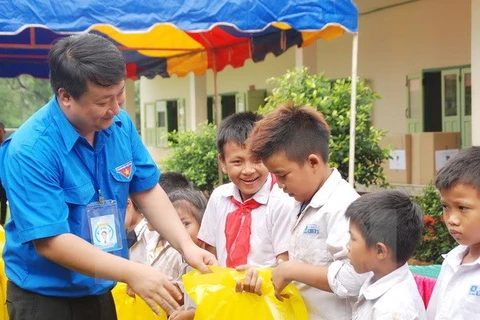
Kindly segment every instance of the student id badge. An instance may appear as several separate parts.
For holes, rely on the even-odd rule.
[[[88,204],[86,208],[91,239],[93,245],[105,251],[114,251],[122,249],[122,238],[117,207],[117,202],[114,200],[105,200],[102,202],[95,202]]]

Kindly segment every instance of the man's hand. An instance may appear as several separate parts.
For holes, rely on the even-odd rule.
[[[292,267],[293,261],[284,261],[279,258],[277,267],[273,268],[271,280],[273,284],[275,291],[275,295],[278,300],[282,301],[290,296],[285,294],[281,294],[282,291],[292,280],[288,278],[288,272],[287,274],[288,269]]]
[[[258,295],[262,295],[261,288],[262,278],[258,274],[258,268],[248,265],[241,265],[236,267],[236,271],[243,271],[247,270],[245,278],[243,282],[239,280],[236,284],[236,289],[235,287],[236,292],[241,292],[245,291],[246,292],[255,293]]]
[[[167,314],[171,314],[180,307],[178,301],[182,301],[183,295],[176,285],[171,282],[171,278],[149,266],[140,264],[138,264],[128,276],[127,283],[130,289],[144,299],[151,309],[158,315],[160,314],[157,304],[164,309]]]
[[[199,247],[191,241],[191,245],[183,249],[183,256],[185,260],[189,265],[203,273],[211,273],[207,265],[218,265],[217,260],[213,254]]]

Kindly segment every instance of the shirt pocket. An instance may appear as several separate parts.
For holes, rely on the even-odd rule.
[[[332,261],[331,257],[327,249],[326,239],[309,237],[305,235],[301,237],[301,241],[297,246],[298,257],[299,256],[301,260],[307,263],[317,265],[325,265]]]
[[[109,169],[111,175],[114,179],[116,181],[121,183],[122,182],[129,183],[132,179],[136,171],[136,168],[132,160],[128,161],[126,161],[119,165],[113,166]]]
[[[69,187],[63,189],[64,193],[65,201],[67,204],[80,205],[87,205],[91,200],[95,193],[93,185],[90,181],[85,181],[87,182],[80,183],[76,185]]]
[[[469,319],[475,319],[480,313],[480,296],[474,295],[467,295],[466,298],[459,302],[459,310],[463,310],[462,312],[465,316],[469,315]]]

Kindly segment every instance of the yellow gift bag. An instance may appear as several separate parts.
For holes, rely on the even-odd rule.
[[[8,320],[8,316],[6,304],[6,291],[7,279],[5,274],[3,257],[2,256],[3,249],[5,242],[5,234],[4,230],[2,226],[0,226],[0,319]]]
[[[270,280],[272,269],[268,268],[259,269],[259,275],[262,279],[262,296],[251,293],[244,292],[240,293],[235,292],[235,287],[237,280],[244,280],[246,272],[239,272],[231,268],[217,267],[211,267],[212,273],[207,274],[203,274],[196,270],[191,271],[183,276],[183,280],[186,291],[197,305],[197,309],[195,315],[195,320],[242,320],[247,319],[278,320],[309,320],[308,315],[305,305],[301,296],[297,289],[293,284],[289,284],[281,293],[286,294],[290,296],[282,302],[275,297],[273,285]]]
[[[159,307],[161,314],[158,316],[154,313],[144,300],[140,296],[131,297],[126,293],[127,289],[127,285],[124,283],[118,283],[112,290],[112,294],[115,302],[117,315],[118,320],[166,320],[167,316],[164,310]]]

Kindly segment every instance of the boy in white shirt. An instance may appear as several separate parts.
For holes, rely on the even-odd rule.
[[[413,253],[416,245],[422,234],[423,224],[423,214],[418,206],[404,192],[393,190],[388,190],[364,195],[352,203],[348,208],[345,214],[346,218],[350,220],[350,239],[348,246],[350,263],[357,273],[366,273],[370,274],[361,288],[357,302],[353,305],[352,319],[359,320],[396,319],[401,320],[426,320],[425,308],[413,276],[409,269],[407,261]]]
[[[327,276],[330,264],[335,260],[346,261],[341,269],[336,272],[332,279],[340,281],[357,295],[365,277],[357,274],[347,262],[348,222],[345,218],[344,213],[349,204],[359,197],[356,191],[344,180],[335,168],[331,169],[328,165],[330,130],[322,115],[312,108],[291,106],[291,105],[276,110],[257,123],[247,142],[254,158],[262,160],[266,167],[277,177],[277,185],[297,201],[294,213],[297,215],[291,234],[289,253],[290,260],[279,264],[273,271],[272,280],[276,290],[277,298],[282,299],[280,292],[290,281],[295,281],[305,302],[311,320],[338,320],[351,319],[351,300],[346,297],[340,297],[333,294]]]
[[[480,172],[479,168],[480,158],[480,147],[475,146],[463,150],[441,168],[437,174],[435,184],[441,195],[444,221],[451,235],[455,238],[459,245],[448,253],[442,265],[441,271],[435,285],[427,310],[428,319],[434,320],[461,319],[480,319]]]
[[[218,157],[223,173],[227,174],[231,182],[217,187],[210,196],[198,236],[200,240],[204,242],[208,250],[216,255],[220,266],[235,267],[246,265],[265,267],[276,265],[277,258],[288,260],[289,229],[291,221],[291,202],[276,185],[274,176],[270,174],[261,161],[253,161],[244,143],[255,124],[262,117],[250,112],[243,112],[234,114],[224,119],[219,126],[217,140]]]

